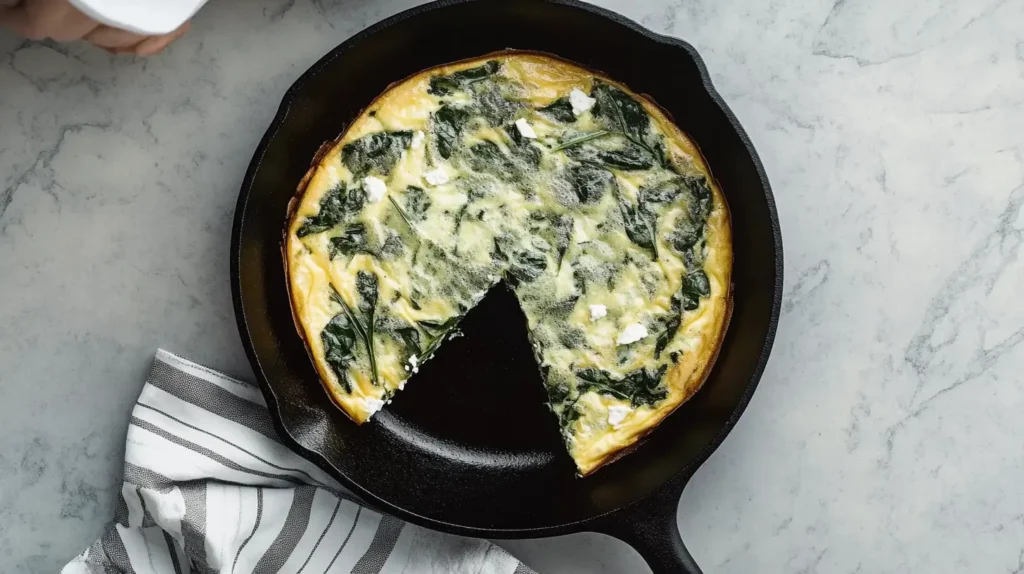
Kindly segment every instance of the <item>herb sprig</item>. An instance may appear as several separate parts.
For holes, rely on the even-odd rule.
[[[331,299],[341,306],[349,321],[355,329],[359,337],[363,342],[367,349],[372,373],[372,378],[375,386],[379,386],[379,380],[373,343],[372,339],[373,319],[373,312],[369,312],[369,330],[367,330],[359,320],[352,308],[348,305],[338,292],[333,285],[329,285],[331,292]],[[376,302],[376,298],[374,298],[374,303]]]

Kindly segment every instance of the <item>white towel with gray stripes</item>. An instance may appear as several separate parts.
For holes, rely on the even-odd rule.
[[[259,388],[158,350],[152,371],[134,408],[127,438],[124,479],[112,527],[104,536],[62,569],[61,574],[168,574],[327,573],[529,574],[533,571],[490,542],[440,534],[370,510],[315,465],[304,459],[280,443]]]

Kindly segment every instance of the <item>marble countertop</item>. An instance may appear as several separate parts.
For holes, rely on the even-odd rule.
[[[687,39],[701,52],[717,87],[751,135],[775,189],[786,247],[786,298],[773,357],[744,418],[689,486],[680,503],[680,527],[693,554],[708,572],[1024,572],[1024,324],[1022,243],[1024,228],[1024,4],[1018,0],[892,2],[885,0],[770,1],[604,0],[599,3],[663,32]],[[158,345],[241,378],[251,376],[232,317],[227,262],[232,213],[245,169],[287,86],[323,53],[365,26],[412,5],[411,0],[214,0],[198,15],[192,32],[168,52],[145,61],[113,57],[87,46],[28,43],[0,32],[0,454],[0,561],[5,572],[51,572],[98,537],[112,517],[129,413]],[[502,543],[540,572],[643,572],[639,556],[623,544],[595,534]]]

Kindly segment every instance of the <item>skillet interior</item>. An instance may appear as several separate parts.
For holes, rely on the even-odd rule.
[[[681,42],[666,40],[573,1],[442,2],[403,13],[356,36],[320,61],[288,91],[280,113],[257,151],[245,181],[236,214],[232,256],[232,279],[239,327],[250,359],[282,431],[300,450],[353,489],[390,512],[431,527],[468,534],[514,536],[554,534],[637,501],[675,475],[692,472],[725,435],[749,399],[771,347],[781,292],[781,247],[771,195],[758,162],[736,122],[714,98],[693,50]],[[280,246],[287,204],[320,143],[335,138],[369,101],[391,84],[424,68],[507,48],[546,51],[602,71],[640,93],[650,94],[701,147],[730,204],[734,229],[734,312],[717,364],[702,391],[666,420],[635,453],[587,478],[575,479],[573,465],[559,442],[557,426],[544,405],[544,390],[527,342],[524,320],[512,295],[499,287],[463,321],[464,337],[449,342],[375,421],[358,429],[331,402],[319,382],[290,316]]]

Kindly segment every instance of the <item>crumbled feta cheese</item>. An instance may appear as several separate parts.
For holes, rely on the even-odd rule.
[[[429,185],[434,186],[442,185],[449,182],[449,178],[446,172],[442,169],[438,168],[424,174],[424,178]]]
[[[596,99],[590,97],[578,88],[573,88],[569,95],[570,102],[574,116],[579,116],[593,108],[596,103]]]
[[[387,191],[387,184],[382,180],[374,176],[369,176],[364,179],[363,189],[366,193],[368,201],[375,203],[380,201],[383,198]]]
[[[413,135],[411,142],[411,147],[414,149],[419,149],[422,145],[425,139],[425,134],[421,131],[416,131]]]
[[[606,316],[607,316],[607,307],[602,304],[593,304],[589,305],[590,317],[591,321],[596,321]]]
[[[368,418],[372,417],[372,415],[381,410],[385,406],[385,401],[379,399],[369,398],[364,398],[364,404],[365,408],[368,414]]]
[[[622,421],[632,412],[629,406],[616,405],[608,406],[608,424],[617,429]]]
[[[403,380],[399,382],[398,387],[399,390],[404,390],[407,380]]]
[[[516,120],[515,125],[522,136],[529,139],[536,139],[537,135],[533,128],[524,118],[519,118],[521,119]]]
[[[617,341],[617,345],[627,345],[638,341],[648,336],[648,332],[645,326],[639,323],[634,323],[627,326],[619,335]]]
[[[414,354],[409,357],[409,364],[414,368],[418,367],[419,361],[417,355]]]

